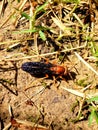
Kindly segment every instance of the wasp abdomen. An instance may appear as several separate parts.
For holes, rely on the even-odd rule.
[[[27,62],[21,65],[23,66],[21,67],[22,69],[23,70],[27,72],[36,77],[42,77],[46,75],[47,73],[47,75],[51,75],[52,74],[50,69],[52,65],[51,63],[47,64],[43,62]]]

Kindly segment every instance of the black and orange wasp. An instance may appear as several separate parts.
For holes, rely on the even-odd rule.
[[[31,74],[32,76],[37,77],[44,77],[47,76],[45,77],[59,76],[64,76],[68,74],[68,70],[67,66],[65,67],[58,65],[54,64],[47,62],[49,63],[43,62],[27,62],[23,63],[21,67],[23,71],[25,71]]]

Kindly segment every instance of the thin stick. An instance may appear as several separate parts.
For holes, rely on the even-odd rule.
[[[0,45],[9,44],[14,43],[21,42],[29,40],[34,40],[34,38],[26,38],[26,39],[14,40],[8,41],[0,42]]]
[[[4,130],[8,130],[9,128],[10,126],[11,128],[11,122],[9,123],[5,126],[6,127],[2,129]]]
[[[65,49],[59,52],[57,51],[50,53],[40,54],[39,57],[49,56],[50,55],[59,54],[61,52],[66,52],[75,50],[83,48],[87,45],[85,44],[82,46],[81,46],[69,49]],[[11,55],[10,58],[10,59],[5,58],[1,58],[0,61],[17,61],[25,59],[35,58],[39,56],[38,55],[35,55],[31,56],[27,56],[19,58],[13,58],[13,60]]]

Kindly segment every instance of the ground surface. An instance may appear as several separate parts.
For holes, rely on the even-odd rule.
[[[21,33],[21,34],[13,32],[19,30],[28,29],[29,24],[28,20],[21,19],[19,16],[19,12],[4,24],[0,29],[0,113],[1,129],[5,128],[10,122],[10,118],[9,107],[10,105],[12,108],[14,117],[22,121],[26,120],[30,122],[44,126],[48,129],[53,130],[97,130],[98,127],[95,121],[89,127],[88,122],[88,118],[90,111],[88,107],[81,108],[81,105],[86,106],[82,104],[86,97],[82,98],[80,94],[78,97],[75,93],[73,94],[63,89],[64,87],[73,90],[77,91],[82,92],[81,90],[89,85],[92,87],[86,91],[86,94],[97,95],[98,75],[91,71],[84,63],[79,60],[73,51],[65,53],[60,53],[53,55],[54,50],[55,52],[63,50],[72,46],[72,48],[76,48],[76,52],[83,57],[86,61],[90,65],[97,71],[98,69],[95,63],[95,59],[88,58],[92,56],[90,48],[86,46],[80,49],[77,49],[77,46],[83,46],[87,41],[83,40],[80,42],[78,42],[78,34],[74,36],[69,36],[69,37],[65,35],[58,43],[57,40],[57,36],[60,30],[59,29],[52,19],[55,15],[59,16],[60,8],[65,8],[60,4],[54,5],[56,4],[51,4],[51,8],[47,9],[48,13],[44,15],[37,20],[36,25],[46,24],[49,27],[54,28],[54,32],[49,33],[48,31],[45,31],[45,34],[48,40],[44,41],[39,37],[37,33],[31,35],[27,33],[25,34]],[[52,64],[55,58],[56,64],[61,64],[61,58],[64,65],[68,66],[69,74],[63,78],[55,79],[47,78],[49,79],[43,78],[37,78],[32,76],[28,73],[24,72],[21,68],[22,63],[29,61],[40,61],[40,58],[47,58]],[[4,14],[0,20],[0,24],[1,26],[12,13],[15,8],[16,1],[7,4]],[[96,21],[94,24],[94,41],[97,46],[97,37],[98,27],[97,25],[98,21],[97,17],[98,13],[94,7],[96,15]],[[74,4],[65,5],[66,12],[74,6]],[[73,26],[71,22],[68,26],[72,25],[72,28],[76,29],[76,25],[73,21]],[[82,115],[77,119],[78,114],[80,109]],[[41,54],[46,54],[48,56],[41,55],[39,59],[38,55],[38,51],[40,55]],[[79,7],[84,8],[83,4],[80,4]],[[16,129],[27,129],[23,128],[18,128],[19,124]],[[15,129],[15,127],[10,127],[11,130]],[[27,40],[27,38],[32,38],[32,40]],[[40,6],[43,2],[39,2]],[[18,21],[14,18],[18,17]],[[14,41],[18,39],[20,41]],[[28,130],[33,128],[27,128]],[[17,21],[19,23],[14,23]],[[80,28],[77,26],[78,30]],[[27,10],[28,13],[28,7]],[[79,30],[76,31],[79,32]],[[72,33],[75,34],[75,32]],[[52,53],[48,54],[47,53]]]

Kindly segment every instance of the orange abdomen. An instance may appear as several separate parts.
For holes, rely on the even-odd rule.
[[[67,67],[64,68],[63,66],[54,66],[49,69],[53,72],[55,73],[53,74],[60,75],[65,75],[69,72],[68,71]]]

